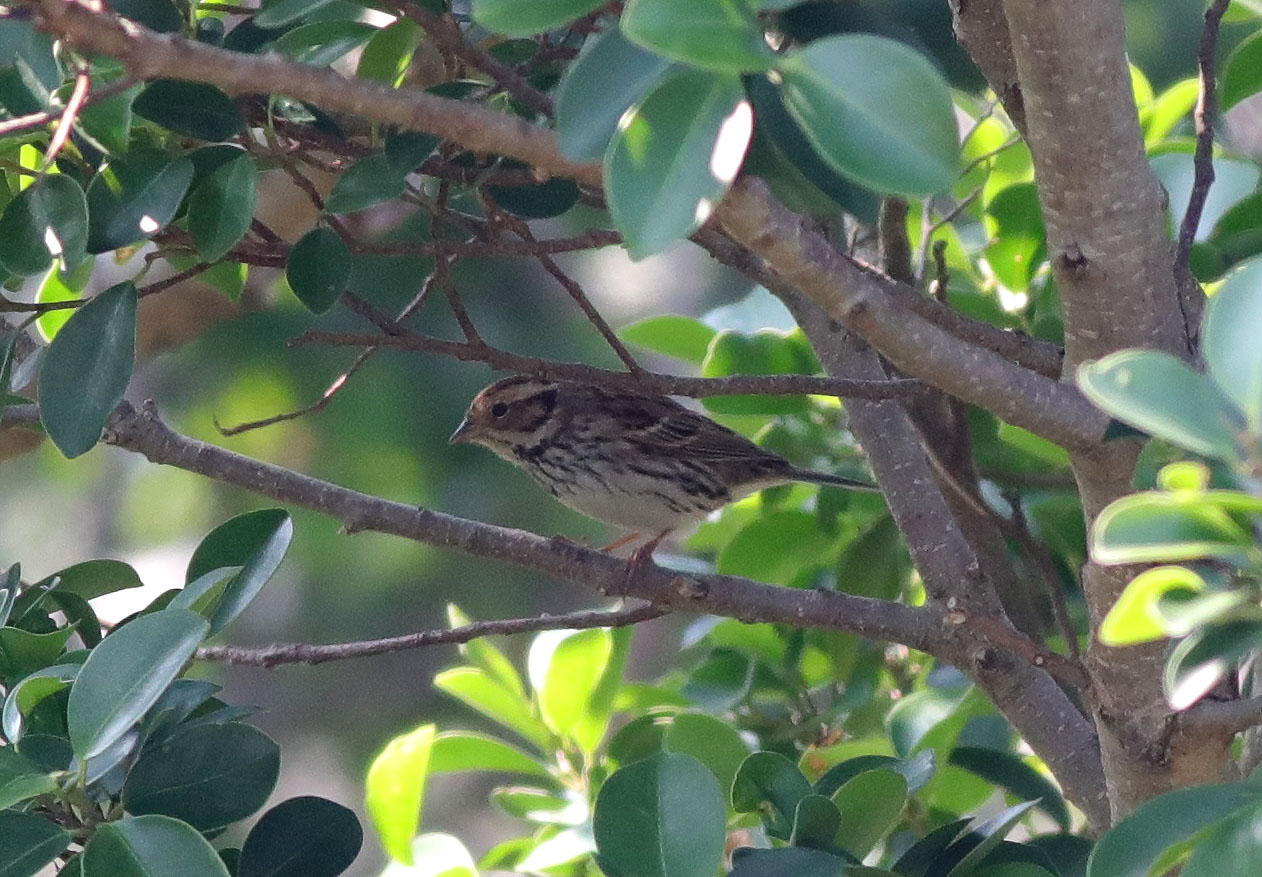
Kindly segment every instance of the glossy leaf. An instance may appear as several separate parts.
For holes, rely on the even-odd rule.
[[[698,227],[707,218],[738,173],[752,134],[752,113],[737,76],[691,71],[669,76],[636,107],[624,115],[605,156],[604,175],[611,213],[633,259],[640,259],[656,253]]]
[[[299,62],[322,67],[330,64],[360,47],[378,32],[378,28],[364,22],[337,19],[317,21],[299,26],[285,32],[273,43],[276,49]]]
[[[696,705],[712,710],[719,711],[733,707],[747,696],[752,685],[756,665],[749,657],[734,649],[720,648],[714,650],[701,665],[694,670],[681,688],[681,693]]]
[[[1262,33],[1254,33],[1242,42],[1232,51],[1222,69],[1222,82],[1219,96],[1221,108],[1224,111],[1262,89]]]
[[[167,816],[143,815],[102,824],[88,842],[83,853],[83,877],[218,877],[229,877],[228,872],[215,850],[197,831],[187,824]]]
[[[589,13],[602,5],[602,0],[473,0],[473,15],[478,24],[493,32],[510,36],[529,36],[566,25],[570,22]]]
[[[1255,436],[1262,437],[1262,348],[1251,330],[1262,324],[1262,259],[1254,259],[1230,273],[1216,293],[1209,299],[1202,326],[1202,347],[1208,374],[1222,393],[1243,413],[1250,432]]]
[[[459,654],[474,666],[479,668],[505,687],[520,696],[525,697],[525,688],[520,676],[511,661],[487,637],[478,637],[458,646]],[[447,604],[448,625],[452,629],[468,625],[473,621],[456,604]]]
[[[538,635],[532,643],[528,660],[529,677],[540,707],[540,712],[546,724],[556,733],[563,736],[569,735],[583,717],[612,653],[613,641],[609,630],[600,628],[577,631],[546,631]]]
[[[150,238],[169,223],[175,216],[193,178],[194,168],[188,158],[182,156],[173,158],[160,154],[136,151],[112,161],[93,177],[86,190],[89,213],[89,231],[87,251],[95,254],[112,250]]]
[[[227,585],[210,618],[210,635],[221,631],[241,614],[279,567],[293,537],[293,520],[284,509],[263,509],[235,517],[217,527],[201,541],[189,563],[185,579],[190,582],[214,570],[240,565],[241,570]]]
[[[22,589],[21,570],[20,564],[14,563],[7,570],[0,585],[0,628],[7,623],[15,603]]]
[[[121,796],[127,811],[136,815],[154,813],[175,817],[204,832],[224,827],[247,817],[262,807],[274,789],[279,773],[280,749],[272,739],[254,727],[238,723],[193,725],[179,730],[160,745],[146,748],[128,772]]]
[[[838,832],[841,822],[841,814],[837,806],[827,798],[819,795],[812,794],[800,799],[794,815],[792,831],[789,840],[790,845],[796,847],[808,847],[832,852],[836,850]]]
[[[1163,679],[1166,698],[1172,708],[1179,710],[1187,709],[1212,690],[1221,680],[1234,671],[1239,661],[1254,651],[1262,638],[1262,620],[1229,621],[1228,623],[1208,627],[1193,633],[1178,644],[1170,656]]]
[[[1218,877],[1218,875],[1262,873],[1262,840],[1259,836],[1258,826],[1262,816],[1262,799],[1251,807],[1235,814],[1205,834],[1180,872],[1179,877]]]
[[[67,723],[71,742],[78,757],[85,760],[99,754],[130,728],[161,695],[168,685],[180,674],[210,627],[206,620],[187,610],[171,609],[140,617],[115,631],[90,653],[72,686],[67,709]]]
[[[426,779],[436,731],[434,724],[427,724],[392,739],[370,765],[365,782],[366,809],[386,851],[392,859],[412,866],[412,844],[421,820]]]
[[[76,564],[61,570],[37,583],[36,587],[51,585],[56,579],[56,589],[63,592],[69,592],[88,600],[122,590],[142,587],[143,583],[134,569],[125,562],[109,559],[97,559]]]
[[[438,673],[434,680],[435,687],[447,693],[496,722],[512,730],[541,750],[546,751],[552,748],[552,738],[547,729],[532,713],[530,703],[523,697],[505,687],[481,670],[469,667],[459,667]]]
[[[950,763],[967,770],[1006,790],[1018,799],[1026,801],[1037,801],[1037,806],[1054,819],[1063,831],[1070,831],[1070,814],[1064,799],[1054,783],[1018,756],[1008,751],[982,747],[958,746],[951,751]]]
[[[690,756],[664,752],[620,769],[606,780],[597,796],[593,826],[601,869],[612,877],[713,877],[723,857],[725,834],[725,810],[722,791],[714,777],[703,764]]]
[[[135,286],[126,281],[103,291],[77,310],[50,345],[42,365],[39,396],[41,422],[49,436],[66,457],[74,458],[96,445],[109,414],[121,400],[131,376],[135,352],[137,297]]]
[[[362,845],[362,830],[353,811],[339,804],[320,797],[304,796],[289,799],[268,810],[252,828],[243,845],[236,877],[335,877],[347,869],[358,855]]]
[[[51,776],[41,773],[37,773],[16,777],[0,785],[0,811],[12,808],[29,800],[43,795],[47,795],[57,792],[60,788],[59,784]],[[0,874],[6,873],[0,867]]]
[[[1006,809],[974,825],[965,840],[957,841],[956,846],[968,844],[970,848],[947,873],[946,877],[966,877],[979,865],[1001,844],[1008,834],[1033,806],[1035,802],[1026,802]],[[981,841],[972,846],[974,840],[980,837]]]
[[[702,713],[683,712],[672,716],[662,730],[662,748],[666,751],[690,755],[703,763],[717,779],[722,789],[730,790],[739,767],[750,754],[750,748],[732,725]]]
[[[763,751],[752,754],[740,765],[731,789],[732,808],[738,812],[760,812],[770,817],[768,832],[774,836],[787,839],[791,830],[793,817],[800,799],[812,793],[810,784],[795,765],[784,756],[774,752]]]
[[[301,19],[321,8],[329,4],[332,0],[276,0],[262,4],[260,11],[254,17],[254,24],[261,28],[278,29]]]
[[[258,172],[253,157],[243,154],[211,172],[194,190],[190,198],[187,224],[203,260],[213,262],[223,257],[244,235],[249,228],[254,214],[258,177]]]
[[[627,40],[619,28],[614,27],[588,39],[576,59],[567,69],[558,87],[556,97],[556,127],[563,155],[573,162],[596,162],[602,159],[624,113],[643,98],[671,66],[671,61],[640,48]]]
[[[127,151],[133,119],[132,103],[143,88],[143,84],[137,84],[83,108],[75,119],[75,128],[77,132],[103,153],[113,156],[121,155]]]
[[[84,192],[75,180],[64,174],[47,174],[37,179],[9,202],[0,218],[0,265],[9,273],[32,277],[44,271],[58,258],[73,266],[84,258],[88,237],[88,207]]]
[[[775,849],[738,848],[732,855],[732,868],[729,877],[782,877],[790,874],[796,877],[848,877],[856,874],[846,859],[817,849],[790,847]]]
[[[286,279],[297,297],[313,313],[322,314],[328,311],[348,285],[352,266],[349,248],[333,230],[323,227],[317,227],[305,235],[291,249],[286,270]]]
[[[1154,641],[1170,635],[1166,622],[1159,609],[1161,599],[1172,592],[1199,593],[1207,588],[1206,582],[1192,570],[1176,566],[1163,566],[1143,571],[1130,581],[1101,624],[1099,634],[1100,642],[1110,646],[1122,646]]]
[[[822,157],[839,172],[878,191],[909,195],[929,195],[949,188],[956,177],[959,150],[957,129],[949,91],[944,81],[927,59],[900,42],[866,34],[823,38],[784,56],[777,66],[783,77],[782,95],[789,110]]]
[[[697,365],[704,361],[709,344],[717,333],[714,329],[691,317],[670,314],[647,317],[624,327],[617,332],[623,341],[651,351]]]
[[[1078,384],[1092,401],[1122,421],[1198,453],[1231,461],[1237,457],[1236,434],[1241,425],[1241,417],[1208,378],[1169,354],[1146,350],[1128,350],[1110,355],[1096,362],[1084,364],[1078,371]]]
[[[67,687],[80,671],[82,665],[74,663],[63,663],[39,669],[10,686],[4,703],[1,726],[5,737],[11,744],[17,742],[23,735],[23,716],[43,699]]]
[[[470,853],[459,839],[449,834],[430,831],[419,836],[412,842],[412,858],[418,864],[411,869],[395,864],[388,865],[380,877],[477,877],[478,871]],[[539,850],[540,845],[534,847],[534,851]]]
[[[1147,801],[1105,834],[1092,853],[1088,865],[1088,877],[1145,877],[1164,873],[1185,855],[1201,831],[1259,802],[1259,789],[1254,785],[1236,783],[1178,789]]]
[[[401,170],[383,153],[375,153],[359,160],[339,176],[326,201],[326,208],[330,213],[339,214],[357,211],[397,198],[404,193],[406,172]]]
[[[409,19],[399,18],[392,23],[381,29],[368,41],[360,55],[357,73],[359,77],[380,82],[397,88],[402,82],[416,49],[424,38],[424,33],[419,26]]]
[[[0,812],[0,874],[4,877],[33,877],[67,848],[71,840],[71,834],[44,817],[6,810]]]
[[[835,843],[859,859],[865,858],[881,839],[893,829],[907,801],[908,787],[906,779],[897,772],[887,769],[878,769],[860,774],[847,782],[830,797],[841,813],[841,821]]]
[[[827,560],[834,541],[821,529],[816,515],[801,510],[786,510],[763,515],[742,528],[720,553],[716,565],[716,571],[723,574],[739,575],[776,585],[791,585],[803,571]],[[794,552],[767,551],[768,545],[798,545]]]
[[[738,374],[812,374],[819,371],[819,364],[810,346],[800,331],[783,332],[775,329],[761,329],[751,333],[729,330],[718,333],[711,342],[702,365],[702,374],[706,377],[719,377]],[[708,397],[702,401],[707,410],[720,414],[759,414],[763,415],[802,414],[810,410],[810,401],[804,396],[778,396],[742,395]]]
[[[549,778],[551,774],[545,765],[527,753],[493,737],[466,731],[449,731],[439,734],[434,740],[430,756],[429,769],[430,774],[451,773],[460,773],[472,771],[500,771]]]
[[[765,40],[762,27],[756,18],[757,8],[750,0],[690,0],[686,4],[659,0],[629,0],[620,20],[621,29],[629,40],[661,56],[703,69],[732,73],[767,70],[775,63],[776,57]]]
[[[815,792],[825,796],[830,796],[856,776],[872,770],[888,769],[900,774],[906,781],[909,792],[916,792],[925,786],[934,774],[936,758],[932,750],[926,749],[909,758],[902,759],[891,756],[874,754],[850,758],[838,763],[821,775],[814,785]]]
[[[1158,492],[1146,492],[1127,496],[1112,503],[1098,516],[1091,534],[1091,553],[1097,561],[1105,564],[1160,561],[1179,561],[1210,557],[1238,559],[1252,547],[1252,535],[1232,515],[1207,499],[1218,493],[1193,494]],[[1262,500],[1239,494],[1241,499],[1256,507],[1254,513],[1262,512]]]
[[[234,101],[216,87],[208,84],[167,79],[152,81],[137,97],[131,107],[135,114],[175,132],[207,141],[224,141],[241,132],[245,124],[243,115]]]

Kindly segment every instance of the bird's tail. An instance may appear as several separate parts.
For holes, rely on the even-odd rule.
[[[821,472],[814,470],[795,467],[792,471],[792,479],[797,481],[867,492],[879,492],[879,487],[867,481]]]

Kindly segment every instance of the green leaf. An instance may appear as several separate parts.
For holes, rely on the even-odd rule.
[[[459,667],[439,673],[434,680],[434,686],[459,700],[478,712],[514,731],[542,751],[551,751],[554,741],[547,729],[533,714],[530,703],[522,696],[508,688],[483,671],[472,667]]]
[[[1145,134],[1145,145],[1150,148],[1158,144],[1170,134],[1181,120],[1185,118],[1195,105],[1199,92],[1199,82],[1195,77],[1179,81],[1157,96],[1144,124]]]
[[[424,33],[420,27],[409,19],[400,18],[378,31],[368,42],[361,53],[357,71],[359,77],[380,82],[397,88],[402,82],[416,49],[424,38]]]
[[[620,329],[617,334],[624,341],[642,348],[700,366],[704,360],[711,341],[717,333],[714,329],[692,317],[668,314],[644,318]]]
[[[89,214],[88,253],[98,254],[151,238],[173,219],[193,178],[194,166],[187,157],[169,157],[159,153],[134,151],[121,158],[114,159],[92,178],[86,192]]]
[[[786,839],[790,836],[793,818],[799,802],[805,797],[813,793],[809,782],[794,763],[775,751],[755,752],[744,760],[738,770],[731,788],[732,808],[738,812],[758,812],[769,820],[768,833],[775,837]]]
[[[458,646],[459,653],[472,664],[481,669],[505,687],[524,698],[525,689],[520,676],[508,658],[485,637],[478,637]],[[455,604],[447,604],[448,626],[453,629],[471,624],[471,619]]]
[[[89,655],[72,686],[67,707],[67,727],[75,754],[83,761],[98,755],[126,732],[161,695],[168,685],[179,675],[210,628],[206,620],[188,610],[170,609],[140,617],[111,633]]]
[[[901,774],[889,769],[878,769],[861,773],[846,783],[830,797],[841,813],[841,823],[835,839],[836,844],[858,858],[866,857],[879,841],[894,828],[906,804],[908,792],[907,781]]]
[[[357,211],[397,198],[404,193],[407,171],[401,170],[383,153],[376,153],[359,160],[339,177],[326,200],[326,208],[330,213],[339,214]]]
[[[1157,640],[1170,635],[1165,619],[1159,609],[1161,599],[1173,592],[1199,593],[1207,588],[1206,582],[1193,571],[1180,566],[1163,566],[1143,571],[1130,581],[1101,624],[1098,636],[1101,642],[1110,646],[1124,646]]]
[[[654,89],[639,105],[624,115],[604,157],[604,174],[611,213],[633,259],[641,259],[665,249],[672,242],[692,232],[704,222],[733,181],[741,165],[752,134],[752,115],[737,76],[688,71],[672,75]]]
[[[550,779],[551,774],[546,765],[527,753],[496,738],[467,731],[448,731],[440,734],[435,738],[430,756],[429,770],[430,774],[451,773],[461,773],[473,771],[503,771]]]
[[[384,153],[395,170],[405,175],[414,171],[434,153],[441,140],[437,135],[411,131],[396,131],[388,135],[384,148]]]
[[[819,795],[812,794],[802,798],[799,802],[794,815],[792,832],[789,841],[792,846],[819,849],[831,852],[837,850],[836,840],[841,821],[841,814],[836,805],[827,798]]]
[[[743,847],[734,851],[732,857],[733,868],[728,877],[783,877],[790,874],[796,877],[862,877],[861,873],[850,866],[848,860],[817,849],[790,847],[775,849],[758,849]]]
[[[142,587],[143,583],[133,568],[125,562],[109,559],[97,559],[76,564],[56,572],[37,583],[36,588],[52,585],[55,578],[57,590],[71,593],[88,600],[122,590]]]
[[[704,662],[692,672],[680,691],[690,702],[713,711],[720,711],[733,707],[748,695],[752,685],[756,664],[736,649],[718,648],[713,650]]]
[[[155,813],[175,817],[204,832],[221,828],[248,817],[264,805],[275,787],[279,772],[280,750],[276,743],[260,730],[244,723],[191,725],[180,729],[159,745],[145,748],[128,773],[122,792],[122,800],[128,812],[137,815]]]
[[[723,858],[725,835],[725,810],[722,793],[713,775],[701,762],[687,755],[663,752],[618,770],[604,782],[597,797],[593,825],[600,867],[611,877],[713,877]]]
[[[717,779],[722,789],[730,790],[739,767],[751,753],[749,747],[732,725],[708,715],[695,712],[683,712],[672,716],[663,728],[661,748],[667,751],[693,756],[703,763]]]
[[[253,18],[253,23],[260,28],[273,29],[279,29],[309,15],[319,9],[329,4],[333,0],[274,0],[274,2],[264,2],[260,10]]]
[[[887,599],[896,599],[912,568],[911,561],[898,526],[890,515],[883,514],[859,532],[845,545],[837,564],[837,588],[849,594]]]
[[[1255,620],[1232,621],[1198,630],[1181,641],[1171,654],[1165,669],[1163,684],[1167,700],[1174,710],[1187,709],[1205,695],[1238,666],[1240,660],[1254,652],[1262,636],[1262,622]]]
[[[73,627],[66,627],[46,633],[38,634],[15,627],[0,628],[0,674],[7,679],[16,680],[46,666],[52,665],[63,652],[67,641],[75,632]]]
[[[83,855],[83,872],[86,877],[206,877],[229,877],[228,871],[216,852],[198,832],[187,824],[169,817],[157,815],[143,815],[102,824],[86,845]]]
[[[45,271],[55,258],[61,258],[65,264],[74,265],[83,259],[88,241],[88,205],[83,191],[75,180],[65,174],[48,174],[41,176],[9,202],[0,218],[0,264],[7,272],[24,276],[33,276]]]
[[[1262,259],[1256,258],[1232,271],[1208,302],[1202,327],[1202,346],[1208,374],[1222,393],[1242,412],[1252,435],[1262,438],[1262,349],[1250,329],[1262,324]]]
[[[563,737],[572,736],[584,718],[613,652],[613,637],[608,629],[595,628],[581,631],[545,631],[536,636],[531,645],[527,664],[529,677],[544,721],[552,731]],[[586,751],[591,751],[599,740],[599,734],[580,741]]]
[[[59,791],[60,786],[51,776],[41,773],[35,773],[14,778],[0,785],[0,811],[9,809],[24,802],[43,795],[48,795]],[[6,873],[0,867],[0,874]]]
[[[819,795],[830,796],[854,777],[872,770],[887,769],[895,771],[905,778],[909,792],[916,792],[925,786],[934,775],[936,758],[932,749],[923,749],[911,758],[903,759],[892,756],[875,754],[859,756],[842,761],[827,770],[814,784],[814,791]]]
[[[33,877],[65,850],[71,842],[71,835],[48,819],[14,811],[0,811],[0,874],[4,877]]]
[[[312,22],[286,31],[273,44],[277,50],[299,62],[321,67],[328,65],[364,45],[379,29],[365,22],[338,19]],[[255,16],[256,24],[260,16]]]
[[[75,458],[96,445],[109,414],[121,400],[131,376],[135,352],[137,294],[135,287],[128,281],[107,289],[76,310],[49,347],[42,365],[39,396],[41,422],[49,436],[66,457]]]
[[[1197,453],[1230,461],[1239,458],[1236,435],[1241,426],[1241,417],[1210,379],[1169,354],[1150,350],[1126,350],[1080,366],[1078,373],[1078,385],[1094,403],[1124,422]]]
[[[0,628],[7,623],[15,603],[21,591],[22,585],[20,564],[13,563],[4,574],[4,580],[0,585]]]
[[[686,4],[665,0],[632,0],[626,6],[620,21],[621,29],[629,40],[666,58],[708,70],[731,73],[767,70],[775,64],[776,56],[769,47],[757,18],[755,5],[747,0],[690,0]]]
[[[237,566],[242,568],[227,586],[210,619],[210,634],[218,633],[239,616],[279,567],[293,536],[293,520],[284,509],[262,509],[235,517],[217,527],[201,541],[189,563],[185,581],[191,582],[214,570]]]
[[[1027,290],[1046,258],[1045,231],[1036,186],[1030,182],[1020,182],[1007,186],[994,194],[986,206],[984,219],[988,240],[985,257],[1001,282],[1011,289],[1019,291]]]
[[[957,746],[951,752],[949,763],[963,768],[1004,789],[1022,801],[1037,801],[1037,806],[1053,818],[1064,832],[1071,830],[1069,809],[1056,785],[1018,756],[1010,752],[991,748],[964,746]]]
[[[362,829],[354,813],[344,806],[320,797],[303,796],[289,799],[268,810],[252,828],[243,845],[236,877],[335,877],[347,869],[357,856],[362,846]]]
[[[1219,95],[1221,111],[1225,111],[1246,98],[1262,90],[1262,31],[1251,35],[1237,46],[1228,57],[1222,71],[1222,82]]]
[[[204,261],[213,262],[219,260],[242,238],[250,226],[254,211],[257,188],[258,174],[253,158],[245,153],[213,171],[193,191],[190,197],[188,216],[188,228]]]
[[[436,729],[433,724],[425,724],[406,734],[395,737],[374,760],[368,771],[365,782],[366,809],[388,855],[393,859],[412,866],[412,842],[421,821],[425,786]]]
[[[799,330],[785,332],[768,328],[749,333],[726,329],[713,338],[701,368],[704,377],[718,377],[740,374],[814,374],[821,369],[809,344]],[[766,415],[803,414],[810,410],[810,401],[804,396],[778,396],[742,395],[708,397],[702,401],[706,409],[718,414],[753,414]]]
[[[1034,802],[1026,802],[1009,808],[974,825],[968,834],[955,845],[967,845],[971,847],[947,873],[946,877],[967,877],[979,865],[987,859],[991,852],[999,846],[1010,831],[1026,814],[1034,806]],[[980,843],[975,843],[978,838],[982,839]]]
[[[234,101],[216,87],[208,84],[167,79],[152,81],[137,97],[131,107],[135,114],[177,133],[208,141],[224,141],[241,132],[245,127],[244,117]]]
[[[866,34],[822,38],[781,58],[778,66],[783,76],[782,96],[789,110],[826,162],[843,174],[878,191],[909,195],[928,195],[950,188],[958,171],[958,133],[948,87],[929,61],[901,42]]]
[[[180,30],[184,24],[184,19],[181,13],[170,0],[108,0],[106,5],[117,14],[135,21],[160,33],[172,33]]]
[[[617,129],[618,121],[627,110],[640,101],[671,67],[670,61],[640,48],[627,40],[619,28],[614,27],[588,39],[577,58],[566,70],[557,89],[555,112],[561,151],[566,158],[576,163],[601,161]]]
[[[491,31],[510,36],[530,36],[565,25],[578,18],[584,16],[603,5],[603,0],[473,0],[473,14],[476,22]]]
[[[4,704],[1,725],[5,738],[11,743],[17,742],[23,735],[23,714],[28,713],[43,699],[67,687],[81,669],[81,665],[76,663],[64,663],[37,670],[10,687]]]
[[[484,188],[494,199],[498,206],[518,217],[529,219],[551,218],[562,215],[577,203],[581,193],[574,181],[554,177],[539,183],[519,186],[489,185]],[[508,170],[529,168],[526,164],[505,159],[500,165]]]
[[[788,586],[798,580],[803,572],[828,561],[833,540],[821,529],[816,515],[803,511],[792,509],[763,515],[741,529],[719,553],[715,570],[722,574],[740,575],[771,584]],[[799,549],[792,552],[769,551],[769,545],[796,545]]]
[[[1148,491],[1124,497],[1110,504],[1098,516],[1091,533],[1091,554],[1096,561],[1107,564],[1162,561],[1174,562],[1209,557],[1238,560],[1253,547],[1252,535],[1226,508],[1211,501],[1219,495],[1240,499],[1245,508],[1230,511],[1247,511],[1254,515],[1262,514],[1262,499],[1221,491],[1200,493]]]
[[[322,314],[329,310],[348,286],[352,267],[350,251],[347,246],[335,232],[325,227],[318,227],[304,235],[291,249],[286,270],[286,279],[300,301],[313,313]]]
[[[1262,814],[1262,801],[1252,807],[1233,815],[1206,833],[1180,872],[1180,877],[1220,877],[1220,875],[1262,873],[1262,841],[1258,834],[1258,827]]]
[[[1199,839],[1202,831],[1244,809],[1256,806],[1259,799],[1259,788],[1251,784],[1234,783],[1179,789],[1149,800],[1105,834],[1092,853],[1088,864],[1087,877],[1147,877],[1151,874],[1163,874],[1187,854]]]

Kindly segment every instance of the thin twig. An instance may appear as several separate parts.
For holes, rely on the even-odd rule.
[[[430,630],[382,639],[332,644],[287,643],[261,647],[213,646],[200,648],[194,657],[198,660],[270,668],[283,664],[312,664],[405,651],[436,645],[465,643],[489,635],[508,635],[545,630],[573,630],[621,627],[640,623],[666,615],[669,610],[648,603],[634,607],[615,611],[583,611],[564,614],[473,622],[457,628]]]
[[[70,136],[75,119],[83,107],[91,86],[91,75],[89,66],[84,62],[82,68],[78,71],[71,94],[59,119],[54,133],[45,152],[40,170],[46,170],[51,167]]]
[[[227,427],[221,425],[216,417],[212,418],[215,427],[221,435],[232,436],[299,418],[323,410],[359,370],[381,348],[370,348],[362,351],[357,355],[350,366],[329,385],[317,400],[305,406],[268,417]]]
[[[62,116],[63,110],[45,110],[17,117],[0,122],[0,139],[49,123]],[[130,88],[138,82],[136,78],[129,76],[89,93],[83,99],[81,109],[114,96]]]

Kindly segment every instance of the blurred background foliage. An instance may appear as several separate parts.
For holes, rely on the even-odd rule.
[[[129,397],[155,399],[171,426],[188,435],[365,492],[466,517],[601,543],[603,528],[555,504],[520,472],[479,449],[445,444],[470,398],[496,375],[484,366],[387,350],[375,356],[322,412],[228,438],[216,429],[314,402],[351,361],[353,351],[286,344],[308,328],[353,330],[363,323],[337,311],[317,319],[289,293],[279,270],[254,269],[238,302],[212,289],[148,299],[140,312],[142,358]],[[294,542],[279,574],[230,633],[232,643],[325,642],[382,637],[446,625],[445,604],[455,602],[474,619],[571,610],[592,605],[592,595],[527,573],[377,534],[338,535],[338,522],[298,509]],[[0,466],[0,554],[21,558],[32,580],[90,557],[115,557],[134,564],[153,593],[178,584],[190,553],[203,534],[232,515],[271,504],[259,497],[104,446],[71,463],[48,443]],[[423,719],[448,727],[482,727],[478,717],[431,689],[433,674],[456,661],[453,650],[440,648],[305,668],[209,670],[233,692],[233,702],[266,705],[256,723],[277,739],[286,755],[277,798],[315,792],[358,807],[364,767],[383,740]],[[516,352],[616,368],[617,360],[555,281],[528,258],[460,261],[453,277],[477,326],[491,344]],[[749,283],[684,243],[635,265],[619,247],[558,258],[616,327],[659,313],[702,315],[750,296]],[[1203,6],[1198,0],[1136,0],[1127,4],[1132,59],[1158,89],[1192,74]],[[491,782],[464,775],[439,779],[427,798],[426,830],[456,830],[474,848],[499,838],[484,797]],[[370,282],[376,306],[397,309],[415,295],[430,267],[429,260],[363,255],[354,267],[357,283]],[[676,656],[685,619],[669,619],[641,626],[635,638],[630,679],[652,679]],[[939,37],[949,33],[949,14],[941,0],[891,0],[889,10],[905,28]],[[765,296],[713,316],[715,328],[784,325],[785,315]],[[296,209],[293,191],[264,175],[260,210],[278,217]],[[434,300],[415,323],[418,330],[455,338],[458,330],[442,303]],[[538,234],[581,232],[587,216],[541,223]],[[1223,31],[1224,53],[1249,29],[1228,24]],[[504,646],[517,657],[528,645],[524,638]],[[309,215],[291,219],[295,229],[310,227]],[[777,503],[780,493],[750,501]],[[769,418],[740,424],[751,430]]]

